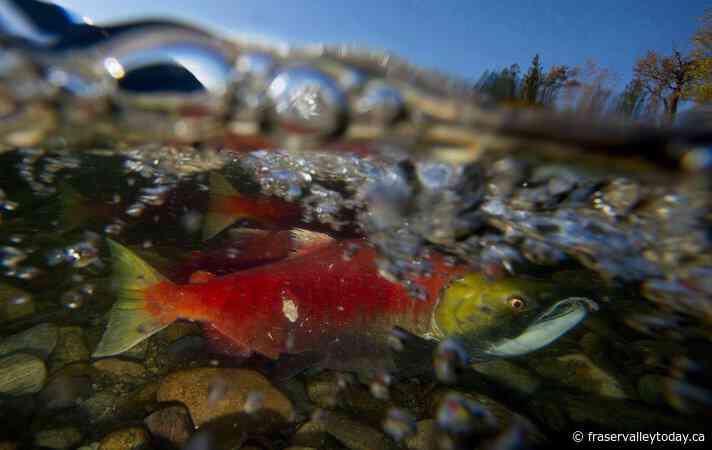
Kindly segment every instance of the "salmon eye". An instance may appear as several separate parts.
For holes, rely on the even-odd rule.
[[[514,296],[509,299],[509,303],[511,307],[514,311],[518,311],[523,310],[526,305],[524,299],[520,297]]]

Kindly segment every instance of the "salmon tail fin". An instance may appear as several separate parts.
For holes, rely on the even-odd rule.
[[[116,355],[126,351],[169,325],[172,321],[162,320],[151,313],[148,309],[145,294],[146,289],[166,280],[162,275],[126,247],[114,241],[109,239],[108,243],[111,251],[117,291],[117,300],[110,311],[108,325],[92,357],[102,357]]]
[[[238,212],[232,213],[227,211],[222,207],[226,197],[237,197],[241,196],[225,177],[213,171],[210,175],[210,197],[208,209],[204,219],[203,234],[203,240],[207,240],[213,237],[232,224],[241,217]]]
[[[89,212],[85,206],[86,198],[79,193],[72,185],[64,181],[60,186],[60,192],[59,196],[60,208],[59,217],[62,228],[71,229],[75,228],[85,221],[89,217]]]

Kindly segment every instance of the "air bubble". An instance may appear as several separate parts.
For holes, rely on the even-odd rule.
[[[369,388],[372,396],[378,399],[385,400],[389,399],[389,388],[391,384],[392,380],[391,375],[386,372],[381,371],[377,373],[374,379],[370,384]]]
[[[247,414],[255,414],[261,410],[263,406],[265,396],[263,392],[255,391],[250,391],[248,394],[244,404],[243,409]]]
[[[270,84],[267,90],[267,96],[271,102],[271,111],[277,125],[282,129],[290,133],[319,137],[327,136],[334,133],[341,127],[345,110],[346,101],[343,93],[335,81],[320,71],[309,67],[296,67],[283,70],[277,74]]]
[[[27,258],[26,253],[20,250],[15,247],[9,246],[0,247],[0,263],[6,267],[10,268],[14,268]]]
[[[388,412],[383,424],[383,430],[397,442],[399,442],[415,434],[417,428],[415,419],[411,413],[399,408],[391,408]]]
[[[381,81],[376,81],[368,84],[365,88],[362,97],[357,101],[356,110],[359,114],[365,117],[368,122],[384,126],[394,125],[405,113],[405,102],[399,90]]]
[[[82,307],[84,303],[84,298],[81,293],[75,290],[71,290],[66,292],[62,295],[60,303],[66,308],[71,310],[78,309]]]
[[[453,338],[442,341],[438,344],[433,361],[434,369],[437,378],[440,382],[451,384],[456,382],[458,373],[462,371],[468,364],[469,358],[465,349],[461,342]]]

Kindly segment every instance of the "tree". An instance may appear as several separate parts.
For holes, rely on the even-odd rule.
[[[572,76],[566,86],[564,100],[561,108],[584,113],[591,115],[602,114],[606,112],[609,106],[609,101],[612,93],[612,89],[609,85],[614,76],[609,70],[599,67],[595,61],[588,59],[582,68],[578,68],[572,69]]]
[[[646,93],[645,88],[641,80],[634,78],[631,82],[627,84],[623,92],[618,96],[614,107],[616,112],[624,116],[632,119],[636,119],[643,116],[646,99]]]
[[[692,59],[693,57],[692,78],[687,95],[689,98],[699,103],[712,102],[712,9],[706,11],[705,15],[701,19],[702,25],[696,32],[692,39],[693,44]]]
[[[696,62],[691,56],[685,56],[676,48],[670,56],[663,56],[651,50],[642,58],[637,61],[634,68],[635,79],[643,85],[649,99],[649,106],[651,114],[656,113],[662,103],[667,123],[674,123],[679,104],[689,90],[694,79],[693,73]]]
[[[551,107],[555,106],[559,93],[564,88],[570,88],[579,83],[576,80],[577,70],[564,65],[553,65],[541,81],[538,95],[540,104],[544,106]]]
[[[538,96],[543,76],[542,69],[540,62],[540,58],[538,54],[536,54],[533,59],[530,67],[522,82],[522,94],[521,92],[522,99],[526,104],[533,105],[538,104]]]
[[[515,64],[500,71],[486,71],[474,86],[476,90],[490,95],[496,102],[513,102],[518,98],[520,81],[520,70],[519,65]]]

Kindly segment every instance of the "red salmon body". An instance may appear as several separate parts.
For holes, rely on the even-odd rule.
[[[174,320],[175,317],[199,321],[209,324],[241,353],[258,352],[274,359],[282,353],[298,353],[322,349],[349,333],[368,333],[387,332],[396,325],[419,334],[429,329],[432,311],[441,290],[461,270],[443,265],[439,259],[433,258],[434,272],[430,277],[417,280],[427,290],[427,300],[412,299],[402,285],[390,281],[379,274],[376,264],[376,251],[359,240],[336,242],[303,255],[221,277],[212,278],[201,284],[177,285],[164,281],[149,288],[145,294],[149,310],[162,320]]]

